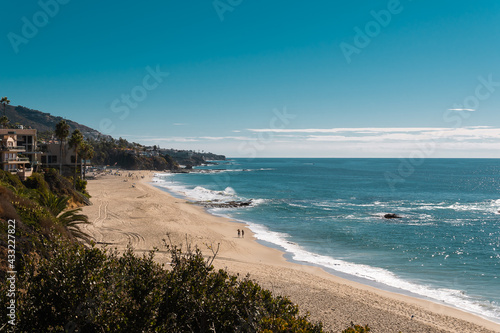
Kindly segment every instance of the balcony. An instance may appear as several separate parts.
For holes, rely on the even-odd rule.
[[[17,169],[16,172],[19,177],[23,180],[25,180],[32,175],[32,171],[30,167],[29,169]]]
[[[13,162],[17,164],[24,163],[30,163],[29,158],[23,157],[19,157],[15,158],[8,158],[3,161],[6,162]]]
[[[25,147],[23,146],[1,146],[0,149],[2,151],[16,151],[23,152],[25,151]]]

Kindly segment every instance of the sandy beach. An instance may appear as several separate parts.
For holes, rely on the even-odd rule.
[[[120,175],[100,175],[96,179],[88,181],[88,190],[91,195],[92,206],[83,207],[83,213],[87,215],[92,223],[85,229],[100,244],[121,250],[131,243],[137,253],[149,251],[155,247],[159,249],[156,259],[163,263],[168,262],[163,240],[169,238],[174,243],[185,247],[186,243],[198,246],[207,257],[212,253],[209,247],[216,248],[219,244],[219,252],[214,264],[218,268],[224,268],[243,277],[248,273],[251,278],[278,295],[285,295],[300,306],[301,310],[310,312],[312,321],[322,320],[327,331],[339,332],[352,322],[370,326],[373,332],[416,332],[458,332],[463,333],[500,332],[500,325],[444,305],[381,290],[334,276],[316,267],[287,262],[280,251],[260,245],[254,238],[251,231],[242,224],[208,214],[204,209],[185,200],[174,197],[150,184],[154,173],[149,171],[122,171]],[[238,238],[237,229],[245,229],[245,238]]]

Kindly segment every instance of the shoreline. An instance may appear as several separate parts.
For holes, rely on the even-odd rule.
[[[206,245],[220,245],[220,251],[214,262],[215,268],[224,268],[233,274],[238,274],[242,277],[249,273],[251,279],[255,280],[264,288],[270,289],[274,294],[287,296],[304,311],[310,311],[312,321],[321,320],[327,330],[339,331],[346,328],[352,322],[370,326],[374,332],[500,332],[500,324],[446,305],[381,289],[334,275],[317,266],[287,260],[284,251],[261,244],[247,226],[240,222],[211,214],[206,210],[155,186],[151,181],[154,172],[142,171],[126,171],[144,177],[137,180],[121,176],[104,175],[90,181],[88,186],[93,206],[84,207],[84,212],[93,223],[85,229],[98,241],[123,250],[129,241],[138,253],[148,251],[155,247],[162,248],[163,240],[168,232],[173,243],[197,245],[206,256],[211,254]],[[160,250],[155,259],[164,264],[167,258]],[[238,238],[235,231],[240,228],[245,230],[245,238]]]

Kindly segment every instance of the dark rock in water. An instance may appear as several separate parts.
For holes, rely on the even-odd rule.
[[[202,201],[194,202],[207,208],[231,208],[246,207],[251,206],[252,202],[252,200],[248,200],[250,201],[232,201],[224,202],[206,201]]]
[[[398,218],[402,218],[402,217],[396,214],[392,213],[387,213],[389,214],[385,214],[384,217],[384,218],[389,219]]]

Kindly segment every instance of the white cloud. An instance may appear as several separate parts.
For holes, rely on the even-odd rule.
[[[199,137],[200,140],[236,140],[241,141],[256,140],[256,138],[247,137],[243,136],[225,136],[217,137],[209,136],[205,136],[203,137]]]
[[[378,132],[346,132],[350,135],[309,135],[304,138],[309,141],[321,141],[330,142],[335,141],[340,142],[344,141],[361,142],[365,142],[404,141],[450,141],[487,140],[491,139],[500,140],[500,128],[478,127],[467,127],[465,128],[445,128],[419,129],[419,131],[396,131],[390,132],[385,129]]]
[[[234,157],[247,157],[249,151],[254,152],[257,157],[404,157],[412,153],[430,150],[425,147],[432,147],[431,151],[425,154],[426,157],[500,157],[500,128],[489,126],[471,126],[460,128],[418,127],[400,128],[359,128],[305,129],[249,129],[250,135],[220,136],[162,137],[144,136],[142,140],[147,144],[156,144],[170,142],[175,148],[184,149],[203,149],[207,151],[212,151]]]
[[[183,137],[151,137],[146,139],[143,141],[150,142],[197,142],[201,141],[197,138]]]
[[[430,130],[445,130],[449,128],[429,128],[423,127],[425,128],[342,128],[320,129],[315,128],[309,129],[273,129],[269,128],[263,129],[247,129],[248,131],[255,132],[263,132],[286,133],[340,133],[344,132],[363,133],[391,132],[418,132]]]

